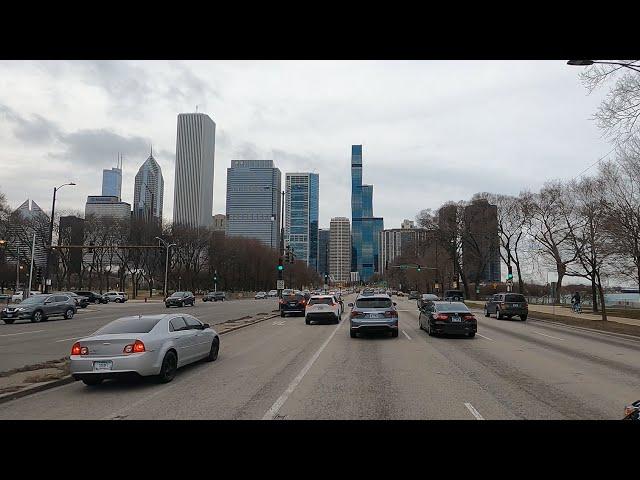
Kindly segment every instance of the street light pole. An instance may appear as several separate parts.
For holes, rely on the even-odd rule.
[[[632,63],[610,62],[606,61],[584,60],[569,60],[566,65],[577,66],[589,66],[595,64],[604,64],[617,65],[623,67],[628,68],[636,72],[640,73],[640,69],[633,68]]]
[[[175,243],[169,244],[168,245],[166,241],[159,237],[154,237],[157,239],[164,245],[166,249],[165,268],[164,290],[164,298],[168,297],[167,296],[167,291],[168,271],[168,262],[169,250],[172,246],[176,246],[176,244]]]
[[[52,242],[53,228],[54,224],[55,210],[56,194],[58,190],[65,186],[70,185],[77,185],[73,182],[69,182],[71,183],[64,184],[58,187],[54,187],[53,194],[52,210],[51,215],[49,231],[49,239],[46,259],[45,272],[45,280],[44,293],[48,293],[48,286],[50,261]]]

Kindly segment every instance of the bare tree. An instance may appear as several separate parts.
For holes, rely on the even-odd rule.
[[[610,65],[594,64],[586,69],[580,76],[583,84],[591,93],[599,87],[610,82],[614,82],[613,86],[601,103],[595,116],[598,126],[604,131],[605,135],[619,145],[638,135],[638,118],[640,114],[640,73],[619,65]],[[632,64],[632,60],[619,60],[618,62]]]

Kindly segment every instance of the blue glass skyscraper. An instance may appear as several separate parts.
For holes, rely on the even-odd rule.
[[[288,246],[293,249],[296,259],[304,261],[310,266],[317,270],[319,247],[318,237],[319,203],[319,175],[312,173],[286,173],[286,208],[285,233]]]
[[[373,185],[362,185],[362,145],[352,145],[351,167],[352,173],[352,195],[351,199],[352,211],[352,271],[358,271],[360,280],[366,282],[372,275],[378,271],[378,250],[380,233],[384,228],[383,218],[373,216]]]

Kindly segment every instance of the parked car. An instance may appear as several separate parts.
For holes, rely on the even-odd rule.
[[[141,376],[156,375],[160,382],[165,383],[173,379],[178,368],[200,360],[215,361],[218,356],[220,343],[219,334],[207,324],[190,315],[182,314],[149,315],[125,317],[112,321],[98,330],[93,335],[81,339],[72,346],[70,358],[70,370],[73,378],[91,386],[99,384],[105,379],[134,374]]]
[[[434,294],[423,294],[419,297],[417,301],[417,305],[418,309],[422,308],[425,303],[429,301],[436,301],[441,299],[436,295]]]
[[[444,292],[443,299],[448,301],[463,302],[464,302],[464,295],[463,291],[459,290],[448,290]]]
[[[180,291],[174,293],[165,299],[166,308],[173,306],[183,307],[186,305],[195,306],[195,297],[192,292],[186,291]]]
[[[23,299],[23,291],[18,291],[11,296],[11,302],[21,302]],[[30,296],[38,295],[41,293],[38,291],[30,291]]]
[[[374,294],[366,295],[362,294],[357,297],[355,303],[349,303],[348,306],[352,308],[350,315],[350,334],[351,338],[356,338],[359,333],[373,333],[378,332],[391,333],[392,337],[398,337],[398,313],[395,307],[396,303],[386,294]]]
[[[526,321],[528,314],[528,304],[526,299],[522,294],[508,293],[497,293],[488,301],[485,304],[484,311],[485,317],[490,317],[491,314],[495,314],[497,319],[501,319],[506,318],[510,319],[515,316],[518,316],[522,321]]]
[[[268,297],[273,298],[278,296],[278,294],[277,290],[270,290],[268,293]]]
[[[421,309],[419,315],[418,323],[420,329],[426,330],[429,336],[433,336],[437,334],[463,334],[469,337],[474,337],[477,331],[477,320],[473,314],[465,304],[461,302],[441,301],[427,301]]]
[[[420,298],[420,293],[417,291],[410,291],[408,298],[410,300],[416,300]]]
[[[108,302],[123,303],[127,301],[127,295],[122,292],[111,291],[106,293],[103,296],[107,301]]]
[[[75,301],[71,296],[63,294],[42,294],[31,296],[24,300],[18,305],[8,306],[2,309],[0,316],[5,323],[11,324],[18,319],[28,319],[35,323],[48,319],[53,316],[62,316],[67,319],[71,319],[77,311]]]
[[[87,297],[79,295],[74,292],[55,292],[55,294],[59,294],[68,295],[73,298],[76,304],[76,307],[83,308],[83,309],[87,307],[89,303]]]
[[[286,295],[283,294],[283,298],[279,301],[280,316],[285,318],[286,314],[295,313],[305,315],[306,307],[306,298],[300,293],[293,293]]]
[[[400,291],[399,291],[395,294],[399,297],[403,297],[405,296],[404,292]]]
[[[257,292],[255,296],[253,297],[256,299],[266,299],[267,297],[267,293],[265,292]]]
[[[209,292],[205,295],[203,296],[202,300],[205,301],[224,301],[226,298],[226,293],[221,291],[216,291],[218,292]]]
[[[313,321],[318,321],[327,320],[333,323],[339,323],[342,311],[339,303],[334,296],[326,295],[312,295],[307,304],[305,314],[305,322],[308,326]]]
[[[106,303],[108,302],[103,295],[94,292],[88,291],[76,291],[75,293],[78,295],[82,296],[87,297],[89,303],[96,303],[94,304]]]

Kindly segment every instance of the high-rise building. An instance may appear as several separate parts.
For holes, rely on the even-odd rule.
[[[313,268],[317,270],[318,266],[318,227],[319,205],[319,175],[312,173],[287,173],[285,183],[285,237],[287,244],[293,251],[296,259],[303,261]]]
[[[116,196],[120,201],[121,197],[122,177],[122,169],[121,158],[119,155],[117,167],[103,170],[102,191],[102,196]]]
[[[352,270],[358,272],[360,280],[366,282],[372,275],[378,271],[379,259],[378,260],[380,233],[384,228],[383,218],[373,216],[373,185],[362,185],[362,145],[352,145],[351,165],[352,175],[352,194],[351,198],[352,212]]]
[[[425,244],[431,237],[428,230],[412,228],[410,229],[403,228],[399,229],[391,229],[380,231],[379,254],[379,264],[378,271],[382,274],[395,263],[396,259],[403,256],[413,260],[415,260],[420,257]]]
[[[401,229],[412,229],[416,228],[415,226],[415,222],[407,219],[406,219],[402,222],[401,227]]]
[[[208,115],[200,113],[184,113],[178,115],[177,128],[175,178],[173,223],[193,227],[210,227],[212,220],[213,206],[214,161],[215,139],[215,123]]]
[[[131,206],[129,203],[120,201],[117,196],[87,196],[87,199],[85,207],[85,218],[86,218],[92,215],[98,217],[109,217],[118,220],[130,220],[131,216]]]
[[[231,160],[231,166],[227,171],[226,216],[227,220],[226,232],[228,236],[239,236],[257,239],[275,249],[279,249],[279,239],[281,196],[281,171],[274,166],[273,160]]]
[[[318,267],[317,272],[322,275],[329,273],[329,262],[330,240],[330,229],[319,229],[318,234]]]
[[[162,222],[164,182],[161,167],[154,158],[151,150],[150,155],[140,167],[135,177],[133,213],[136,217],[149,220],[152,219]]]
[[[6,261],[10,264],[15,264],[18,258],[27,265],[30,262],[33,242],[33,236],[34,232],[36,236],[36,242],[34,260],[34,265],[44,268],[46,261],[46,251],[44,245],[48,243],[48,238],[43,238],[44,235],[48,235],[50,218],[33,200],[28,199],[10,214],[6,235]]]
[[[59,224],[59,234],[58,245],[80,245],[84,244],[84,219],[76,216],[61,216]],[[72,273],[81,273],[82,261],[82,250],[74,248],[68,252],[68,263],[67,270]]]
[[[501,281],[499,241],[497,213],[497,205],[492,205],[485,199],[479,199],[464,208],[464,226],[462,234],[462,246],[463,268],[467,281],[471,283],[490,282],[497,282]]]
[[[350,270],[351,272],[351,236],[349,219],[345,217],[336,217],[331,219],[330,224],[330,233],[329,274],[333,281],[337,283],[348,283],[351,279]]]
[[[226,230],[226,215],[224,214],[217,214],[213,216],[212,229],[212,230],[216,231],[225,232]]]

